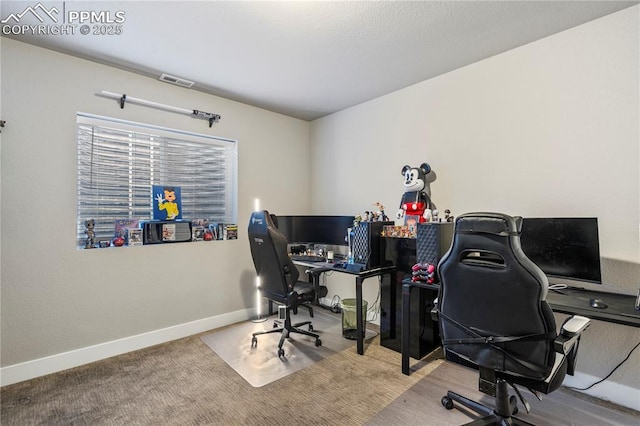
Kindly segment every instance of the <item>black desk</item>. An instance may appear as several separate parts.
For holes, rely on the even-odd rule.
[[[598,320],[636,327],[640,327],[640,311],[635,309],[635,302],[636,296],[604,292],[580,288],[568,287],[569,288],[558,290],[549,290],[546,300],[549,304],[554,312],[569,314],[575,314]],[[603,309],[593,308],[590,305],[590,299],[599,299],[604,301],[609,306]]]
[[[318,272],[329,272],[333,271],[348,274],[355,277],[356,289],[356,312],[357,322],[356,329],[357,353],[363,356],[364,350],[364,344],[363,342],[365,334],[362,307],[362,284],[364,280],[371,277],[389,275],[390,279],[396,268],[392,266],[380,267],[358,272],[356,272],[341,268],[334,268],[332,264],[321,262],[292,261],[294,264],[311,268],[315,272],[314,277],[314,287],[318,288],[319,282],[319,276]]]

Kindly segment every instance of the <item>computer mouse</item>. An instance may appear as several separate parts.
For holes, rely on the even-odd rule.
[[[599,299],[590,299],[590,306],[594,308],[600,309],[604,309],[608,307],[608,305],[603,301]]]

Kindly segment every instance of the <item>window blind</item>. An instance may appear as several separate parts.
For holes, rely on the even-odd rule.
[[[212,222],[234,223],[236,216],[237,145],[235,141],[141,124],[87,115],[78,114],[77,120],[78,190],[77,221],[77,243],[83,246],[85,239],[85,219],[95,219],[96,240],[113,239],[116,220],[121,219],[152,220],[153,203],[152,185],[177,186],[181,188],[183,220],[208,219]]]

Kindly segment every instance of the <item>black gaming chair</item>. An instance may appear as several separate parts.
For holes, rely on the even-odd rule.
[[[290,337],[290,333],[298,333],[314,337],[316,346],[321,346],[321,341],[318,334],[313,333],[311,321],[300,322],[295,324],[291,324],[291,310],[295,314],[299,306],[303,306],[309,309],[310,315],[313,319],[313,311],[309,303],[315,299],[315,293],[313,283],[298,281],[299,273],[297,268],[288,256],[287,241],[285,237],[277,228],[273,221],[273,217],[266,211],[258,211],[251,214],[248,231],[251,252],[257,275],[260,279],[260,285],[259,290],[264,297],[285,307],[285,316],[283,326],[279,327],[275,323],[273,329],[253,333],[252,342],[252,347],[257,345],[257,335],[272,333],[281,333],[278,349],[278,357],[284,356],[283,344],[286,338]],[[300,329],[304,324],[308,326],[309,331]]]
[[[520,246],[521,219],[497,213],[470,213],[456,217],[453,244],[438,264],[441,287],[436,312],[439,322],[446,359],[479,369],[479,390],[496,398],[495,408],[487,407],[451,391],[442,398],[442,405],[451,410],[457,402],[485,417],[468,424],[529,424],[512,416],[518,412],[516,395],[510,396],[507,384],[511,386],[529,412],[529,406],[515,385],[526,387],[539,399],[538,391],[547,394],[560,386],[566,374],[573,375],[580,334],[590,324],[587,318],[575,316],[564,322],[560,336],[556,332],[556,323],[551,309],[545,300],[549,283],[543,272],[525,255]]]

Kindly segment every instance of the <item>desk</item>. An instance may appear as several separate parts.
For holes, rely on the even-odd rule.
[[[601,291],[589,290],[581,288],[568,287],[568,288],[555,291],[550,289],[546,299],[553,311],[572,315],[576,314],[592,319],[604,321],[636,327],[640,327],[640,311],[635,309],[635,302],[636,296],[612,293]],[[603,309],[593,308],[590,305],[590,299],[601,299],[609,306]]]
[[[366,278],[388,275],[391,279],[396,267],[391,266],[380,267],[358,272],[348,270],[341,268],[334,268],[332,264],[321,262],[292,261],[295,264],[305,267],[309,267],[314,274],[314,286],[316,289],[319,285],[319,273],[334,271],[351,275],[355,277],[356,291],[356,312],[357,322],[356,329],[357,353],[363,356],[364,350],[364,325],[362,307],[362,284]]]

